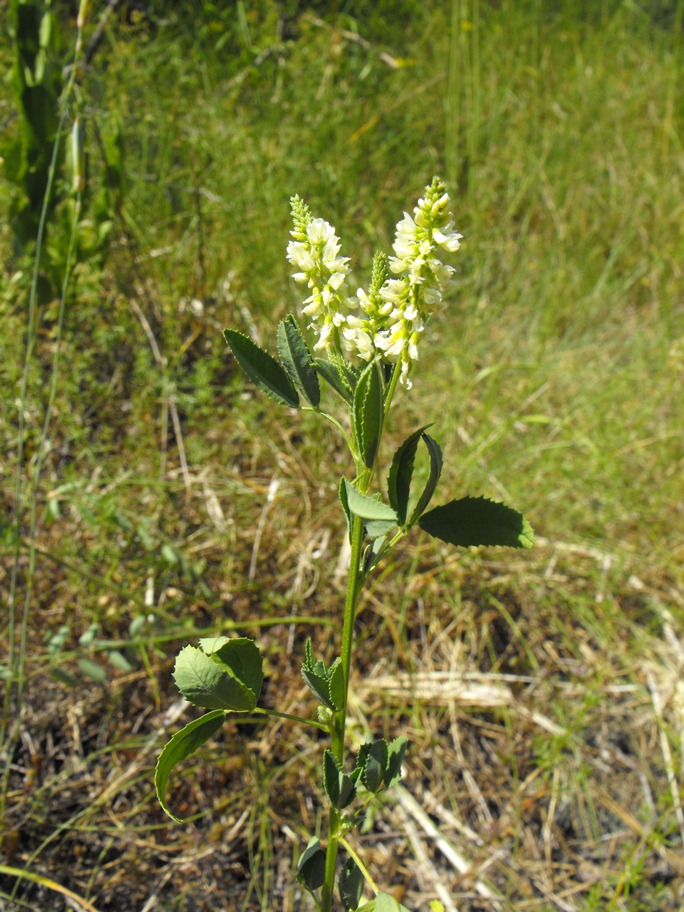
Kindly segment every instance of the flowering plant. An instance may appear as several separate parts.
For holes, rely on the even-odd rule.
[[[186,700],[209,711],[174,735],[161,754],[156,769],[157,794],[164,810],[176,821],[164,798],[172,769],[219,730],[229,712],[278,715],[325,731],[331,740],[322,757],[322,783],[329,809],[325,846],[315,834],[299,857],[297,876],[320,912],[332,912],[336,885],[344,912],[407,912],[406,908],[377,887],[349,838],[373,797],[399,780],[408,740],[368,740],[349,763],[346,729],[356,610],[361,589],[388,551],[416,525],[432,536],[457,546],[532,547],[533,533],[529,523],[511,507],[482,498],[462,497],[428,510],[442,470],[442,450],[423,425],[408,436],[393,455],[386,481],[386,495],[370,493],[377,473],[382,436],[398,384],[410,389],[412,371],[432,313],[451,286],[454,269],[437,256],[459,250],[461,236],[455,229],[445,185],[435,177],[414,209],[398,223],[392,257],[376,253],[368,289],[359,288],[355,296],[348,293],[349,259],[340,255],[340,241],[331,225],[314,215],[299,197],[292,198],[293,229],[286,256],[297,270],[292,277],[310,291],[301,308],[315,339],[311,349],[295,316],[287,315],[276,330],[279,361],[238,331],[225,329],[224,338],[244,372],[261,390],[286,407],[310,409],[332,423],[346,439],[354,467],[353,477],[340,480],[339,495],[347,526],[350,554],[340,653],[330,665],[314,656],[311,641],[307,640],[301,674],[319,705],[315,718],[305,719],[258,706],[263,678],[262,661],[257,645],[247,638],[210,637],[185,647],[177,657],[174,678]],[[430,472],[421,491],[413,491],[414,462],[421,440],[427,451]],[[346,414],[341,419],[322,408],[321,381],[341,399]],[[337,866],[340,847],[348,855],[343,866]],[[363,899],[367,887],[374,893],[370,900]],[[440,903],[431,903],[433,912],[443,908]]]

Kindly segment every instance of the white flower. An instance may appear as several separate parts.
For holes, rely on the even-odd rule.
[[[378,327],[374,341],[375,347],[387,361],[401,362],[401,381],[408,386],[411,365],[418,357],[418,343],[433,308],[437,306],[452,283],[453,267],[444,264],[435,256],[440,247],[450,253],[458,250],[462,236],[455,230],[453,220],[448,210],[449,198],[442,182],[435,177],[413,211],[413,216],[405,212],[403,217],[397,224],[393,250],[395,255],[389,259],[389,269],[400,278],[388,279],[379,291],[379,296],[386,304],[380,312],[385,321]]]
[[[307,284],[312,293],[304,302],[303,313],[312,319],[308,326],[318,331],[319,337],[314,347],[318,350],[325,349],[333,343],[333,331],[344,323],[345,316],[340,310],[346,302],[343,290],[349,269],[348,258],[340,256],[340,243],[332,225],[320,218],[312,218],[309,208],[297,197],[291,200],[294,223],[294,230],[290,233],[294,239],[287,244],[287,258],[297,270],[293,275],[294,280],[301,284]]]

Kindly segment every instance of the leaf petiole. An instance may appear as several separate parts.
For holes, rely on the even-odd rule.
[[[330,730],[328,725],[314,720],[293,714],[281,712],[260,707],[256,707],[251,714],[254,715],[263,715],[279,717],[292,721],[299,722],[316,728],[327,733]]]

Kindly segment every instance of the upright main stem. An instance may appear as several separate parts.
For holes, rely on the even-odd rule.
[[[352,515],[351,532],[351,552],[342,637],[341,660],[344,673],[344,703],[340,711],[335,714],[332,735],[332,752],[338,762],[343,763],[348,698],[356,607],[361,586],[360,573],[364,534],[363,527],[363,520],[356,515]],[[340,826],[340,812],[335,808],[331,808],[329,813],[328,836],[325,869],[325,881],[322,891],[321,912],[331,912],[333,906],[334,888]],[[359,488],[365,493],[370,482],[370,473],[364,471],[359,482]]]

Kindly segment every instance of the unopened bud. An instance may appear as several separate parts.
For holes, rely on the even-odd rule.
[[[73,178],[73,189],[78,193],[82,192],[85,188],[86,181],[85,176],[85,153],[84,132],[82,124],[79,118],[76,118],[73,125],[72,132],[72,156]]]

